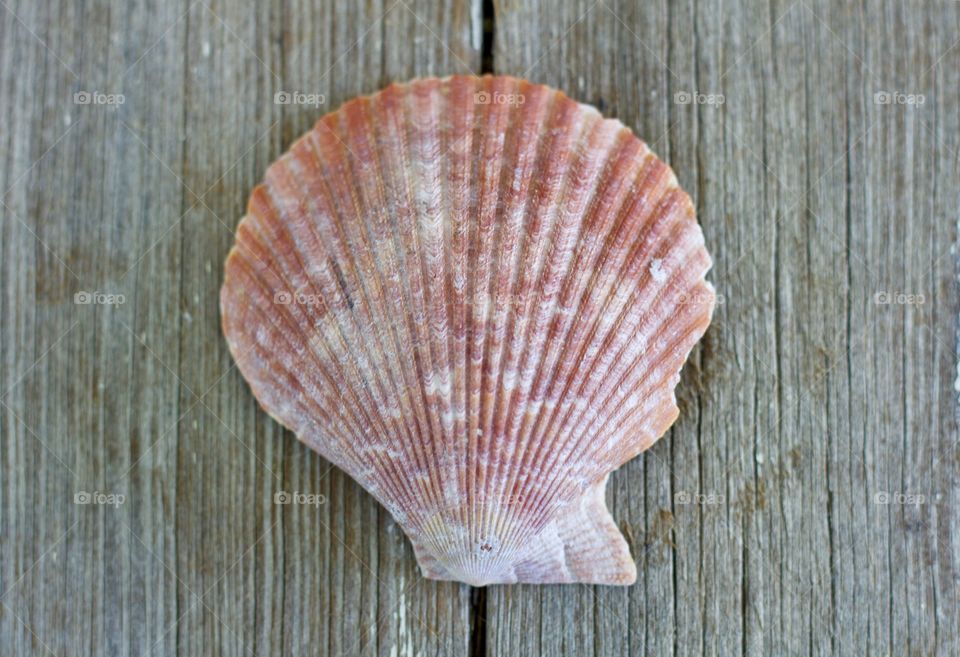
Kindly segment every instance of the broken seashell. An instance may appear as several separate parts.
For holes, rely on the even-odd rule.
[[[469,584],[575,582],[625,585],[636,580],[636,566],[604,503],[607,475],[656,441],[679,415],[673,391],[688,353],[710,324],[714,291],[703,278],[711,265],[689,196],[679,188],[672,171],[622,124],[545,86],[505,76],[456,76],[392,85],[374,96],[358,98],[323,118],[267,171],[265,183],[255,189],[227,262],[221,301],[223,327],[232,355],[264,409],[311,447],[351,475],[385,506],[410,538],[423,573],[429,578],[458,580]]]

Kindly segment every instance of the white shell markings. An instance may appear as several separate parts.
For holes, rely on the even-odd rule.
[[[650,274],[656,282],[661,283],[667,279],[667,272],[663,268],[663,259],[653,259],[650,265]]]

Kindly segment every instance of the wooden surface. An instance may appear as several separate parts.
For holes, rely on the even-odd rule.
[[[960,4],[949,0],[851,3],[819,1],[634,3],[618,0],[428,2],[424,0],[357,2],[43,2],[0,0],[0,462],[0,654],[12,655],[960,655],[960,485],[958,440],[958,207],[960,196]],[[263,170],[324,112],[395,79],[483,70],[520,75],[556,86],[628,124],[674,167],[695,202],[715,266],[710,276],[722,298],[713,324],[683,373],[680,421],[653,449],[612,475],[610,509],[630,543],[641,575],[633,588],[573,586],[471,588],[421,579],[403,533],[360,487],[298,443],[260,411],[230,358],[219,329],[218,292],[233,230]],[[324,94],[320,107],[275,104],[278,90]],[[75,92],[124,94],[123,105],[77,104]],[[319,506],[275,504],[282,491],[324,496]]]

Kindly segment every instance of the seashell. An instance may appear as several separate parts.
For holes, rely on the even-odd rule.
[[[265,182],[254,190],[227,261],[221,303],[223,327],[232,355],[263,408],[312,448],[353,477],[386,507],[410,539],[424,576],[473,584],[573,582],[627,585],[636,579],[635,563],[603,500],[608,474],[655,442],[679,416],[673,391],[687,356],[710,322],[715,293],[704,277],[711,265],[689,196],[678,187],[674,173],[622,124],[548,87],[505,76],[458,76],[393,85],[372,96],[355,99],[323,118],[267,170]]]

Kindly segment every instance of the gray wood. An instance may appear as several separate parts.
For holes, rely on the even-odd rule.
[[[482,2],[310,2],[42,3],[4,0],[0,2],[0,434],[0,652],[4,655],[695,655],[960,655],[960,477],[958,473],[958,203],[960,199],[960,3],[698,2],[644,4],[610,0],[493,2],[492,70],[550,83],[624,121],[669,162],[694,199],[715,264],[710,276],[723,300],[678,389],[681,419],[661,442],[612,476],[608,501],[638,561],[640,580],[631,588],[572,586],[471,588],[422,579],[403,533],[361,488],[262,414],[230,358],[219,330],[218,292],[233,230],[262,171],[321,115],[353,96],[416,76],[480,71]],[[274,104],[277,91],[323,94],[320,107]],[[74,103],[80,91],[125,94],[120,106]],[[925,95],[923,105],[876,104],[878,91]],[[323,495],[318,507],[275,504],[279,492]],[[119,506],[75,503],[81,492],[125,496]],[[77,303],[82,292],[124,296],[122,304]],[[723,104],[677,102],[683,93],[723,94]],[[881,293],[915,295],[908,303],[876,303]]]
[[[490,654],[960,655],[960,617],[957,583],[957,308],[956,262],[958,175],[958,5],[954,3],[869,3],[856,7],[827,2],[673,3],[656,5],[586,0],[578,3],[497,3],[496,69],[557,85],[627,123],[672,165],[695,202],[715,264],[711,277],[724,300],[679,389],[681,419],[660,443],[612,477],[609,497],[615,517],[632,537],[641,579],[631,590],[499,588],[490,591]],[[921,106],[877,105],[873,94],[886,91],[926,95]],[[922,305],[876,304],[874,295],[884,292],[924,295]],[[679,104],[674,94],[724,94],[724,104]],[[533,621],[539,628],[532,638],[520,629]]]
[[[0,585],[0,653],[15,655],[463,654],[471,638],[469,588],[421,581],[408,543],[382,510],[352,481],[303,447],[260,412],[228,354],[219,329],[218,297],[224,259],[250,191],[271,161],[324,112],[359,93],[372,93],[390,80],[480,66],[475,12],[421,2],[352,4],[202,2],[93,4],[82,7],[23,2],[0,5],[1,104],[6,118],[0,162],[3,291]],[[123,106],[73,105],[72,93],[81,90],[126,94]],[[125,294],[125,303],[115,307],[73,304],[78,291]],[[276,505],[273,496],[282,491],[324,495],[319,508]],[[276,104],[278,90],[323,94],[320,108]],[[121,507],[73,504],[78,491],[124,494]]]

